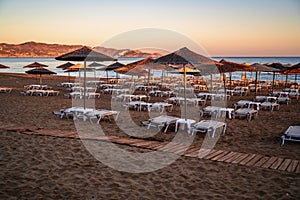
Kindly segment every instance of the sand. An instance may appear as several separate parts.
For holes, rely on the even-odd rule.
[[[44,83],[53,86],[55,90],[60,90],[60,96],[48,97],[24,96],[19,93],[24,85],[37,83],[34,77],[0,74],[0,86],[13,87],[11,94],[0,93],[0,116],[1,120],[0,127],[1,142],[0,199],[7,199],[227,199],[231,198],[238,199],[244,198],[253,199],[296,199],[300,198],[299,187],[300,182],[299,174],[276,170],[266,169],[212,161],[182,156],[174,163],[162,169],[148,173],[135,174],[117,171],[104,165],[93,157],[85,148],[79,139],[59,138],[46,136],[28,135],[6,130],[4,126],[26,127],[55,130],[76,131],[73,120],[61,119],[51,113],[62,108],[71,107],[72,101],[64,97],[65,89],[56,87],[57,82],[67,81],[67,77],[48,76],[44,77]],[[289,125],[300,125],[300,101],[293,99],[291,105],[281,105],[280,110],[272,112],[260,110],[258,118],[248,122],[242,119],[226,120],[228,127],[226,134],[220,137],[214,149],[221,150],[265,155],[300,160],[299,143],[289,142],[282,147],[280,145],[280,137]],[[104,121],[100,123],[108,135],[123,137],[130,137],[117,128],[113,121]],[[171,130],[164,134],[159,134],[148,139],[159,141],[170,141],[175,134]],[[102,95],[96,104],[96,108],[109,108],[109,95]],[[136,112],[131,113],[136,122],[148,119],[144,112]],[[204,138],[202,134],[196,136],[193,145],[200,145]],[[128,146],[122,145],[123,149],[130,151],[149,151]],[[230,106],[242,97],[235,96],[226,104]],[[250,94],[242,99],[252,99],[254,94]],[[178,115],[179,108],[175,108],[173,114]]]

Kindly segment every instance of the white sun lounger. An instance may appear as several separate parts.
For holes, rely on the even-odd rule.
[[[289,126],[289,128],[285,131],[284,135],[281,136],[282,141],[281,145],[284,145],[285,140],[294,141],[300,142],[300,126]]]
[[[223,135],[224,133],[225,135],[227,125],[225,124],[227,123],[211,120],[203,120],[193,125],[192,131],[192,135],[193,135],[198,132],[205,133],[211,132],[211,133],[210,137],[214,138],[215,134],[217,129],[222,128]]]
[[[171,123],[176,123],[177,120],[181,118],[166,115],[162,115],[154,118],[149,119],[149,121],[143,122],[142,121],[142,125],[143,125],[147,126],[148,130],[152,125],[152,127],[156,127],[160,129],[161,128],[165,127],[164,133],[166,133],[166,132],[168,128]]]
[[[257,117],[258,113],[258,111],[253,109],[254,108],[241,108],[239,109],[234,112],[234,117],[232,118],[241,117],[246,117],[249,122],[252,118]]]
[[[274,109],[275,107],[277,111],[278,109],[279,111],[280,104],[279,104],[275,102],[274,103],[270,102],[264,102],[260,104],[261,108],[262,109],[266,109],[264,110],[270,109],[271,113]]]

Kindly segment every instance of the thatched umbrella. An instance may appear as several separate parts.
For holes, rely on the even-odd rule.
[[[37,62],[33,62],[35,63],[32,63],[23,67],[24,68],[37,68],[48,67],[48,66]]]
[[[300,74],[300,63],[299,63],[297,64],[296,64],[292,66],[289,68],[288,68],[284,71],[282,73],[287,75],[290,74],[295,74],[295,82],[297,82],[297,74]]]
[[[54,72],[49,70],[42,67],[38,67],[40,68],[36,68],[26,71],[27,74],[33,74],[40,75],[39,82],[40,86],[42,86],[42,75],[45,74],[57,74]]]
[[[106,66],[108,67],[103,67],[97,70],[101,70],[106,72],[107,80],[108,83],[108,71],[113,71],[126,65],[123,64],[118,62],[114,62],[116,63],[111,63],[113,64]]]
[[[218,68],[218,66],[221,66],[222,64],[205,56],[204,56],[192,51],[189,49],[185,47],[184,47],[175,52],[177,53],[176,54],[181,56],[188,60],[191,64],[191,66],[199,70],[200,72],[200,74],[195,73],[197,74],[194,75],[210,75],[211,81],[211,89],[212,87],[212,75],[215,74],[219,74],[220,72]],[[225,84],[224,82],[224,86],[225,88]],[[186,65],[189,66],[189,65],[190,64]]]
[[[222,64],[205,56],[204,56],[192,51],[189,49],[185,47],[182,48],[175,52],[176,54],[181,56],[187,60],[191,63],[192,67],[198,69],[202,75],[207,75],[216,74],[220,73],[217,67],[218,65],[222,65]]]
[[[65,68],[65,72],[80,72],[84,70],[84,66],[81,64],[76,64],[72,66],[66,69]],[[95,68],[87,66],[86,66],[85,70],[88,71],[93,71],[94,73],[94,77],[95,75]]]
[[[42,64],[38,62],[35,62],[28,65],[22,67],[24,68],[40,68],[49,67],[46,65]],[[38,80],[38,76],[36,76],[37,81]]]
[[[91,48],[85,46],[81,48],[76,50],[62,55],[55,58],[56,60],[69,61],[100,61],[98,62],[105,61],[114,61],[115,59],[109,56],[103,54],[96,51]]]
[[[223,73],[228,73],[229,71],[230,77],[230,90],[231,88],[231,74],[232,72],[241,71],[254,71],[256,70],[252,67],[246,64],[241,64],[225,60],[226,59],[223,59],[219,62],[223,64],[224,65],[219,65],[218,67],[220,72]]]
[[[171,65],[183,65],[184,75],[184,92],[185,106],[184,119],[187,120],[187,111],[186,94],[186,65],[191,64],[190,62],[183,57],[179,55],[175,52],[168,54],[164,56],[158,58],[153,61],[153,63],[162,65],[166,66]]]
[[[155,59],[151,57],[147,57],[147,58],[134,62],[128,64],[122,67],[115,69],[114,71],[118,73],[132,75],[136,74],[141,76],[140,74],[146,75],[145,74],[146,69],[145,64],[146,64],[153,61]],[[148,69],[148,84],[150,80],[150,69]]]
[[[79,77],[81,77],[81,73],[80,72],[84,70],[91,72],[94,72],[94,77],[96,77],[95,70],[94,68],[87,66],[85,70],[84,67],[82,64],[76,64],[72,66],[64,70],[66,71],[63,72],[68,72],[69,79],[70,81],[70,73],[73,72],[79,72]]]
[[[1,64],[0,65],[0,69],[6,69],[11,67]]]
[[[286,68],[283,64],[279,63],[266,63],[265,65],[269,67],[277,69],[277,70],[282,72],[286,70]],[[272,93],[274,89],[275,75],[275,73],[277,72],[273,71],[272,86]]]
[[[68,62],[66,63],[58,66],[55,68],[59,68],[65,70],[70,67],[74,66],[75,64]]]
[[[105,65],[95,62],[94,62],[89,65],[87,66],[94,67],[100,67],[105,66]]]
[[[254,68],[256,73],[255,78],[255,97],[257,93],[256,89],[257,91],[257,84],[258,76],[257,78],[258,72],[271,72],[276,73],[274,72],[279,71],[278,69],[270,67],[268,67],[265,65],[259,63],[255,63],[250,66]]]
[[[75,65],[75,64],[68,62],[66,63],[58,66],[55,68],[59,68],[65,70]],[[68,73],[69,83],[70,81],[70,73]]]
[[[266,66],[274,68],[279,70],[282,71],[286,70],[286,68],[283,64],[276,62],[278,63],[267,63],[265,64]]]
[[[84,110],[86,106],[86,61],[100,61],[98,62],[105,61],[114,61],[115,59],[111,57],[98,52],[88,47],[85,46],[81,48],[76,50],[62,55],[55,58],[56,60],[71,61],[83,61],[84,63]]]
[[[188,67],[186,67],[185,73],[188,75],[200,76],[201,74],[201,72],[197,69],[192,68]],[[173,73],[184,74],[184,68],[182,67],[173,71],[171,72]]]

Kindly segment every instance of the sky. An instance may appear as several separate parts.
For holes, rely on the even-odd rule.
[[[123,33],[134,30],[149,28],[169,30],[183,35],[201,46],[212,56],[300,56],[300,0],[183,0],[150,0],[146,1],[140,0],[50,0],[45,1],[37,0],[0,0],[0,42],[17,44],[30,41],[64,44],[76,44],[92,46],[100,45]],[[135,39],[131,37],[128,41],[128,48],[135,45]],[[159,44],[160,48],[164,48],[164,40],[160,40]]]

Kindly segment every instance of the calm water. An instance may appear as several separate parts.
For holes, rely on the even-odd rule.
[[[48,65],[48,69],[55,72],[59,75],[63,75],[67,76],[69,74],[60,69],[56,68],[57,66],[65,63],[65,61],[58,61],[53,58],[0,58],[0,63],[11,67],[8,69],[1,69],[0,72],[19,73],[26,73],[24,72],[30,69],[26,68],[22,67],[34,62],[39,62]],[[242,63],[246,62],[252,64],[257,62],[260,63],[279,62],[283,64],[296,64],[300,62],[300,57],[213,57],[213,59],[218,61],[224,59],[238,63]],[[143,58],[121,58],[117,61],[126,64],[142,59]],[[261,72],[261,80],[272,80],[272,73]],[[232,79],[241,80],[241,72],[234,72],[232,75]],[[106,77],[106,72],[100,71],[96,71],[96,77]],[[247,78],[251,78],[255,79],[255,72],[246,72]],[[116,77],[116,74],[112,71],[108,72],[108,77]],[[285,76],[281,75],[277,75],[277,79],[281,80],[285,80]],[[287,79],[294,81],[295,79],[295,75],[289,75]],[[88,72],[86,76],[94,77],[94,72]],[[154,76],[161,76],[161,72],[159,71],[154,72]],[[112,64],[112,62],[102,62],[101,64],[107,65]],[[70,74],[74,76],[78,76],[77,72]],[[300,75],[296,81],[300,84]],[[119,76],[125,78],[130,76],[123,75]],[[75,64],[80,63],[82,64],[82,62],[71,62]]]

